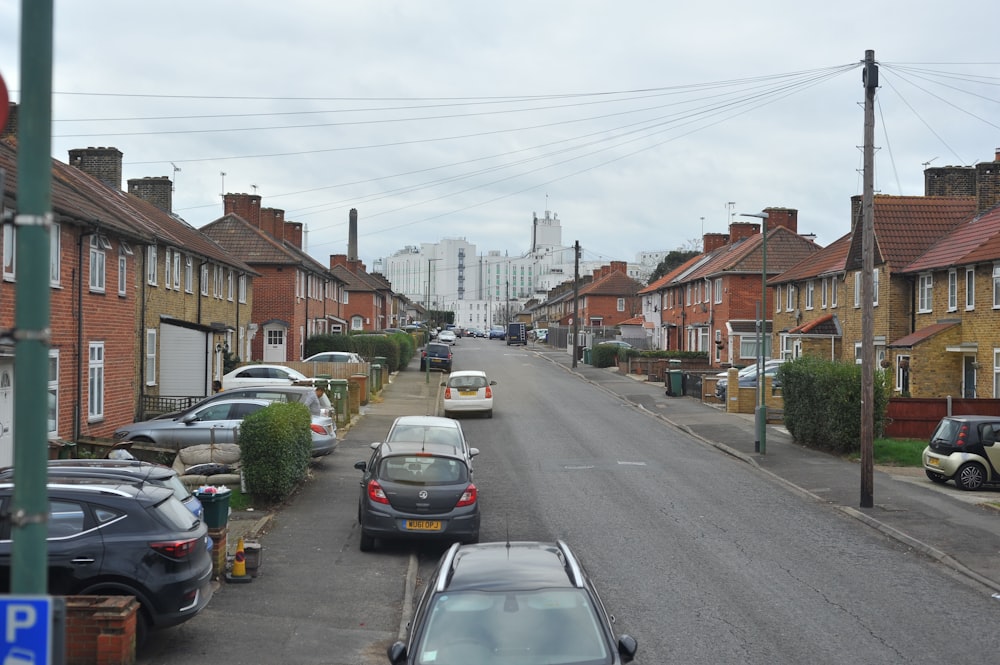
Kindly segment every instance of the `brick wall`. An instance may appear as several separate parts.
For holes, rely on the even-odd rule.
[[[122,161],[123,153],[114,147],[89,147],[84,149],[73,149],[69,151],[69,164],[87,173],[116,190],[121,190],[122,174]]]
[[[136,621],[139,604],[133,596],[70,596],[65,598],[67,615],[65,640],[66,648],[66,662],[72,665],[131,665],[136,662]]]
[[[172,213],[172,202],[173,184],[169,178],[163,177],[149,177],[128,180],[128,193],[150,203],[165,212]]]

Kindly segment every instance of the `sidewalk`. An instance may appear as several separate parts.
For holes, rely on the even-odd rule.
[[[877,467],[874,473],[874,507],[861,509],[861,465],[798,445],[783,426],[768,425],[765,437],[765,454],[755,452],[756,429],[754,414],[729,414],[720,408],[689,397],[666,397],[664,383],[647,381],[645,376],[622,375],[615,369],[596,368],[580,363],[573,369],[571,356],[562,350],[535,349],[536,353],[615,396],[714,447],[760,469],[803,497],[828,505],[931,558],[995,592],[1000,592],[1000,505],[1000,491],[963,492],[952,484],[936,485],[928,480],[921,469]]]

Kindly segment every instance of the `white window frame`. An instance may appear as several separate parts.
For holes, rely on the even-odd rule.
[[[57,223],[52,223],[50,230],[50,253],[49,257],[50,265],[50,286],[59,288],[61,280],[61,226]]]
[[[806,309],[810,310],[814,309],[815,299],[815,280],[808,280],[806,287]]]
[[[795,302],[795,288],[793,284],[788,284],[786,288],[786,311],[789,312],[793,311]]]
[[[932,300],[933,294],[933,275],[929,273],[925,273],[918,276],[917,286],[918,290],[918,313],[929,313],[933,311],[933,304]]]
[[[854,300],[853,305],[855,308],[859,308],[861,304],[861,271],[854,271]]]
[[[1000,309],[1000,263],[996,263],[993,267],[992,277],[993,299],[993,309]]]
[[[970,311],[975,309],[975,266],[970,266],[965,269],[965,310]]]
[[[157,331],[154,327],[146,330],[145,361],[145,386],[155,386],[157,382],[156,372],[157,358],[157,350],[156,346],[157,340]]]
[[[147,248],[147,273],[146,277],[148,285],[155,286],[157,285],[157,245],[149,245]]]
[[[193,259],[191,255],[185,255],[184,282],[184,289],[186,293],[191,294],[193,291]]]
[[[714,279],[714,304],[722,304],[723,288],[723,279],[720,277]]]
[[[200,291],[202,296],[208,296],[209,292],[209,271],[207,263],[202,263],[200,267]]]
[[[776,313],[781,311],[781,305],[782,299],[781,295],[782,291],[782,287],[780,285],[775,287],[775,299],[774,297],[775,305],[775,311]],[[790,288],[789,286],[785,288]]]
[[[958,307],[958,294],[957,271],[956,269],[950,269],[947,276],[948,280],[948,296],[947,311],[952,312],[957,311]]]
[[[89,240],[89,291],[97,293],[104,293],[106,288],[106,254],[99,237],[97,234],[91,234]]]
[[[2,233],[3,241],[3,279],[7,281],[14,281],[16,278],[16,230],[14,224],[3,224],[3,229]]]
[[[831,277],[830,282],[830,309],[834,309],[838,308],[838,282],[836,277]]]
[[[624,312],[625,310],[625,298],[617,298],[616,308],[618,312]]]
[[[876,308],[879,304],[880,276],[880,272],[879,268],[874,268],[872,273],[873,299],[872,303]]]
[[[120,246],[118,256],[118,292],[119,296],[127,296],[127,255],[122,247]]]
[[[821,309],[827,309],[828,305],[828,278],[823,278],[821,281],[820,294],[821,292]]]
[[[904,361],[908,364],[910,359],[910,355],[898,355],[895,359],[895,390],[900,393],[903,389],[904,384],[903,379],[903,370],[900,365]]]
[[[234,279],[234,271],[230,268],[227,272],[227,300],[231,303],[234,299],[234,292],[235,288]]]
[[[238,302],[244,305],[247,301],[248,283],[247,274],[240,274],[238,281]]]
[[[180,290],[181,282],[181,252],[174,250],[172,259],[173,267],[172,284],[174,290]]]
[[[88,378],[88,422],[103,420],[104,416],[105,356],[104,342],[89,342]]]
[[[49,349],[48,377],[48,423],[49,421],[48,434],[51,437],[58,437],[59,423],[59,349]]]
[[[172,258],[173,250],[170,248],[166,248],[164,254],[164,267],[165,271],[164,278],[164,289],[171,289],[173,284],[172,269]]]

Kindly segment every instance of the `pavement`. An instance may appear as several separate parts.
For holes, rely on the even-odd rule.
[[[619,373],[616,368],[596,368],[581,362],[572,367],[572,357],[562,350],[532,343],[527,349],[606,392],[609,396],[684,432],[700,442],[742,461],[802,497],[827,506],[874,529],[908,549],[939,562],[962,580],[1000,597],[1000,489],[966,493],[950,483],[940,486],[929,481],[921,468],[876,466],[873,475],[873,507],[862,508],[862,472],[860,463],[799,446],[783,426],[768,424],[764,439],[764,453],[757,452],[757,438],[754,414],[730,414],[718,406],[690,397],[667,397],[663,382],[647,382],[646,377]],[[408,370],[394,374],[384,389],[375,408],[389,408],[436,399],[437,382],[426,383],[424,373]],[[265,536],[271,514],[246,511],[230,515],[228,549],[232,557],[239,537],[252,540]],[[351,427],[341,427],[341,436]]]

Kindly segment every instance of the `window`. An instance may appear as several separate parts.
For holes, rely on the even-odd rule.
[[[156,385],[156,351],[157,331],[154,329],[147,329],[146,334],[145,361],[145,382],[147,386],[151,386]]]
[[[791,311],[794,309],[795,299],[795,289],[794,285],[790,284],[786,288],[786,311]]]
[[[909,372],[908,372],[910,357],[907,355],[901,355],[896,357],[895,388],[898,392],[909,393]]]
[[[50,255],[49,259],[50,267],[50,285],[57,288],[60,284],[61,276],[61,266],[60,262],[61,248],[61,241],[60,228],[59,224],[52,224],[50,231]]]
[[[180,290],[180,282],[181,276],[180,272],[181,264],[181,255],[178,251],[174,250],[172,258],[173,267],[172,284],[174,290]]]
[[[208,283],[209,279],[208,263],[202,263],[200,267],[200,287],[201,295],[207,296],[209,291],[209,287]]]
[[[758,356],[758,346],[756,334],[740,335],[740,348],[739,355],[741,359],[750,360],[756,360]],[[764,335],[764,352],[765,357],[770,357],[771,345],[769,335]]]
[[[247,301],[247,274],[240,274],[238,282],[238,301],[245,304]]]
[[[48,435],[52,437],[58,437],[59,374],[59,350],[49,350],[48,377]]]
[[[965,272],[965,306],[966,310],[973,310],[975,306],[975,267],[968,267]]]
[[[146,261],[147,265],[147,283],[154,286],[157,285],[157,248],[155,245],[147,246],[147,257]]]
[[[918,285],[918,312],[926,313],[932,311],[932,302],[933,280],[931,274],[923,274],[919,276]],[[995,281],[995,306],[996,304],[996,278]]]
[[[88,386],[88,420],[98,420],[103,418],[104,390],[104,342],[90,342],[89,347]]]
[[[814,308],[815,288],[815,282],[812,280],[808,280],[806,287],[806,309],[810,310]]]
[[[854,307],[856,308],[860,307],[861,303],[861,271],[854,271]]]
[[[723,278],[716,278],[714,281],[714,302],[719,305],[722,301],[723,289]]]
[[[193,259],[190,255],[186,255],[185,258],[184,281],[184,289],[186,293],[193,293]]]
[[[992,282],[993,290],[993,308],[1000,308],[1000,264],[995,264],[993,268]]]
[[[227,297],[228,301],[232,302],[234,298],[234,271],[230,269],[227,272]]]
[[[224,271],[221,265],[215,265],[213,268],[214,281],[213,279],[213,296],[221,300],[224,296]]]
[[[692,285],[688,284],[686,287],[686,305],[689,306],[692,304]]]
[[[775,305],[775,312],[781,312],[781,305],[782,301],[781,296],[781,286],[777,286],[775,289],[775,299],[774,297]]]
[[[106,258],[105,251],[100,242],[99,236],[95,234],[90,236],[90,254],[89,277],[89,286],[91,291],[103,293],[105,291],[106,277]]]
[[[624,312],[625,310],[625,299],[623,298],[618,298],[617,300],[617,304],[616,308],[618,312]]]
[[[1000,348],[993,348],[993,398],[1000,398]]]
[[[166,289],[170,289],[173,283],[172,272],[172,249],[166,248],[164,255],[164,263],[165,273],[164,286]]]
[[[118,293],[121,297],[127,295],[127,256],[122,248],[120,247],[118,257]]]
[[[363,330],[363,317],[359,316],[353,316],[351,320],[351,330]]]
[[[824,278],[821,282],[821,308],[826,309],[828,305],[828,279]]]
[[[838,283],[836,277],[832,277],[830,281],[830,305],[831,309],[837,308],[838,304]]]
[[[954,268],[948,271],[948,300],[947,311],[956,311],[958,306],[957,279],[957,272]]]
[[[6,280],[13,280],[15,276],[16,240],[15,227],[11,224],[3,224],[3,258],[4,262],[3,269],[3,278]]]

